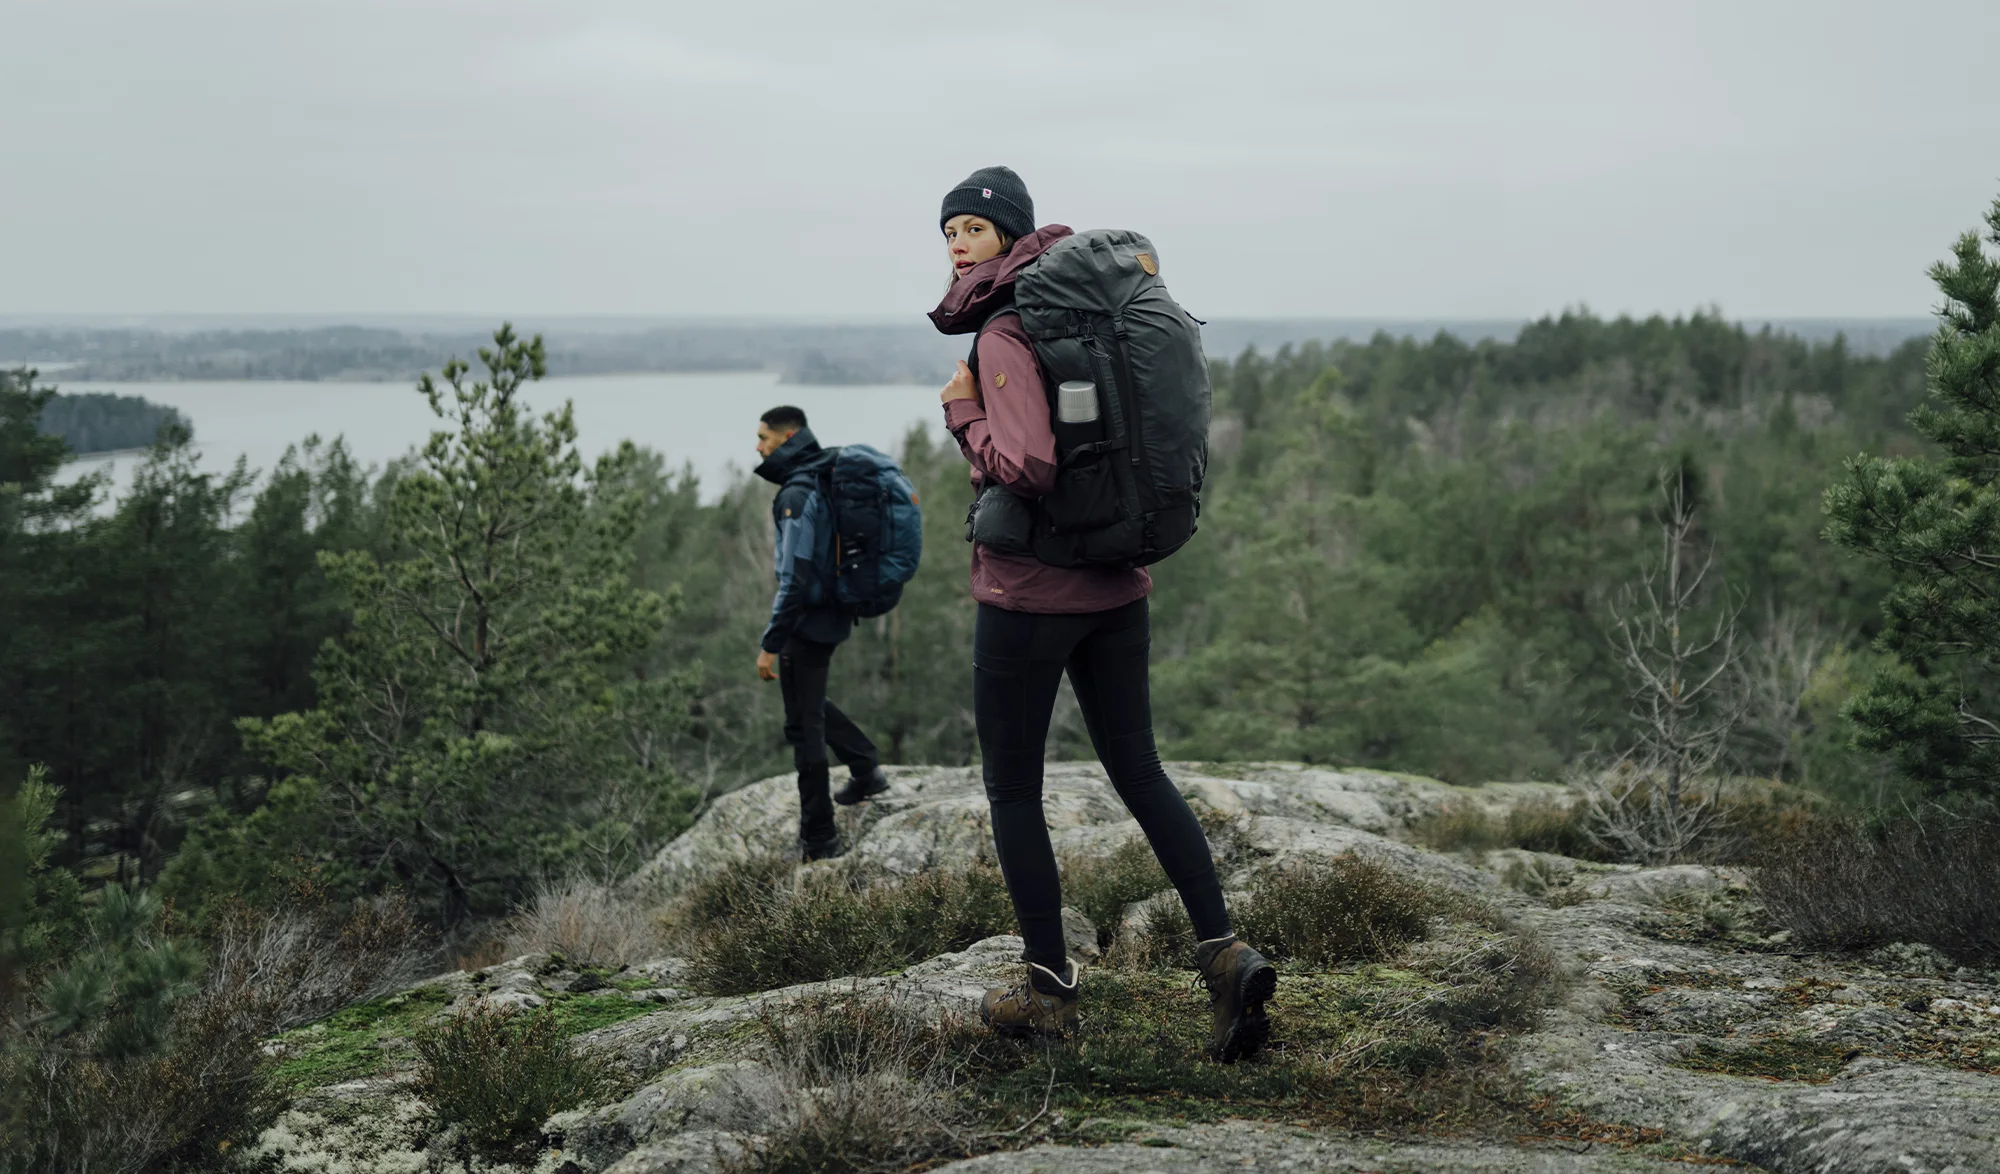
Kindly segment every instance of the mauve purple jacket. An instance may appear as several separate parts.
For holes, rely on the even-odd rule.
[[[1024,498],[1040,498],[1054,486],[1058,460],[1044,382],[1032,347],[1017,316],[1008,309],[1016,274],[1051,244],[1073,233],[1068,227],[1050,224],[1015,242],[1010,251],[967,270],[928,317],[942,334],[965,334],[987,327],[977,342],[980,399],[957,399],[944,405],[946,422],[971,466],[974,489],[996,483]],[[1044,614],[1074,614],[1111,610],[1149,595],[1152,581],[1144,569],[1116,570],[1053,567],[1030,556],[998,553],[975,543],[971,558],[971,587],[975,600],[1008,610]]]

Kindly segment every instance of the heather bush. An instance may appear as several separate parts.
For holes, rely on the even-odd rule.
[[[1237,933],[1271,958],[1314,966],[1381,958],[1428,935],[1435,919],[1462,906],[1464,902],[1378,860],[1350,854],[1327,860],[1303,860],[1264,870],[1255,882],[1248,900],[1233,913]]]
[[[1963,963],[1990,964],[2000,959],[2000,811],[1982,806],[1957,809],[1926,807],[1872,821],[1824,815],[1796,819],[1763,840],[1753,884],[1770,916],[1802,945],[1861,948],[1908,941],[1929,944]]]
[[[882,973],[1013,929],[1013,913],[998,869],[982,862],[958,869],[930,869],[911,876],[873,875],[855,866],[794,870],[788,875],[754,860],[718,876],[688,896],[674,916],[691,960],[689,979],[696,989],[715,994],[739,994],[854,974]]]
[[[540,1126],[554,1113],[611,1096],[619,1086],[608,1064],[576,1046],[550,1007],[527,1012],[476,1005],[445,1016],[419,1030],[414,1040],[417,1062],[413,1091],[423,1100],[437,1125],[448,1127],[448,1145],[462,1159],[475,1155],[497,1160],[531,1160],[540,1143]]]
[[[200,1168],[254,1137],[282,1107],[262,1046],[267,1036],[404,982],[424,955],[422,936],[400,903],[364,904],[345,910],[313,901],[309,892],[274,914],[237,906],[223,911],[204,941],[177,933],[161,903],[149,893],[107,888],[85,926],[85,940],[43,977],[33,1002],[0,1052],[0,1151],[3,1170],[51,1174]]]
[[[1062,896],[1065,904],[1083,914],[1097,928],[1099,948],[1111,947],[1130,907],[1171,886],[1146,840],[1140,839],[1127,840],[1109,852],[1099,855],[1072,855],[1062,861]]]
[[[759,1091],[765,1120],[763,1145],[724,1160],[728,1174],[848,1174],[903,1169],[968,1155],[978,1147],[971,1108],[959,1095],[967,1082],[1010,1050],[981,1028],[953,1017],[929,1021],[892,997],[861,998],[824,995],[779,1008],[766,1006],[758,1019],[772,1081]]]

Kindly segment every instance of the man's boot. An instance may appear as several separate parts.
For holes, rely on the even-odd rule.
[[[832,795],[834,802],[841,805],[852,805],[887,791],[889,787],[889,780],[883,768],[878,765],[870,768],[866,773],[852,773],[849,782]]]
[[[799,840],[801,859],[808,862],[840,856],[841,847],[829,792],[829,769],[825,763],[800,768],[797,783],[801,809]]]
[[[1041,965],[1029,963],[1026,979],[1014,986],[989,989],[981,1003],[981,1020],[997,1033],[1007,1036],[1060,1035],[1073,1031],[1077,1025],[1080,971],[1072,959],[1061,976]]]
[[[1212,1016],[1210,1050],[1213,1057],[1226,1064],[1257,1053],[1269,1039],[1269,1024],[1264,1005],[1275,993],[1276,971],[1261,955],[1232,936],[1200,942],[1197,949],[1197,964],[1210,996]]]

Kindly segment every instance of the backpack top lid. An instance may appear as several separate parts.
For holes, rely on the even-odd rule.
[[[1119,229],[1093,229],[1058,239],[1021,271],[1015,282],[1014,299],[1032,333],[1034,326],[1027,316],[1038,308],[1048,307],[1115,315],[1151,289],[1160,286],[1158,253],[1148,238],[1138,232]]]

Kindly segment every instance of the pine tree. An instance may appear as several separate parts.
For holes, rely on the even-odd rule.
[[[1897,664],[1876,676],[1848,708],[1865,746],[1890,752],[1904,772],[1936,789],[1995,793],[2000,777],[2000,556],[2000,269],[1983,244],[2000,245],[2000,200],[1988,211],[1986,243],[1974,232],[1960,237],[1951,260],[1937,264],[1930,273],[1946,300],[1928,360],[1929,399],[1911,415],[1911,424],[1943,450],[1941,456],[1892,459],[1860,455],[1849,462],[1847,478],[1826,493],[1827,537],[1885,563],[1895,582],[1884,603],[1879,647],[1897,657]]]
[[[350,892],[399,885],[425,897],[450,925],[471,914],[499,912],[541,875],[589,856],[613,868],[683,815],[680,791],[652,746],[686,709],[678,678],[641,675],[634,669],[671,614],[671,600],[628,583],[638,499],[619,491],[637,454],[627,446],[584,473],[569,406],[536,420],[521,401],[520,390],[547,370],[541,339],[523,342],[504,326],[480,355],[489,377],[472,382],[464,362],[447,363],[441,383],[426,376],[418,388],[449,427],[434,433],[415,466],[394,485],[388,505],[388,560],[364,549],[321,554],[322,566],[354,607],[350,630],[323,648],[314,667],[318,701],[313,709],[242,723],[248,740],[282,775],[239,846],[248,850],[237,876],[270,859],[310,858]]]

